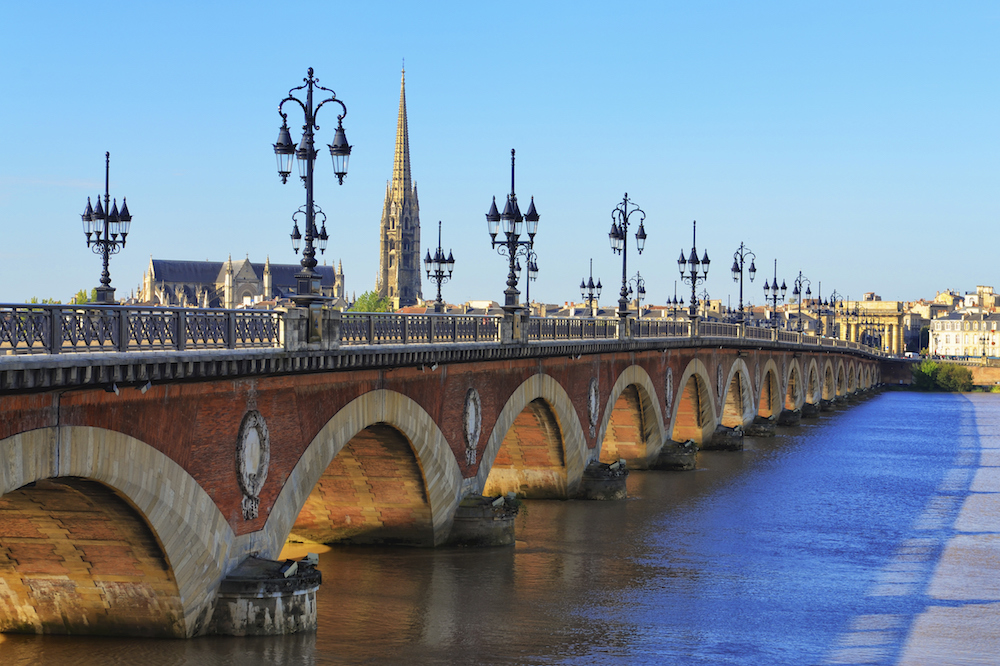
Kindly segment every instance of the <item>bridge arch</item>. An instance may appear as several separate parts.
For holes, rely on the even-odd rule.
[[[700,359],[695,358],[690,361],[684,371],[678,384],[678,391],[673,403],[673,411],[671,421],[671,438],[676,441],[692,440],[700,446],[714,431],[717,423],[713,392],[710,388],[711,384],[706,366]]]
[[[182,467],[159,451],[139,440],[122,433],[89,426],[61,426],[24,432],[0,441],[0,486],[0,497],[34,482],[63,477],[74,477],[97,482],[114,490],[128,501],[158,541],[176,585],[181,615],[167,634],[179,637],[190,637],[205,633],[214,608],[215,593],[223,576],[246,556],[245,548],[234,547],[234,533],[217,506],[202,488]]]
[[[846,364],[841,359],[837,364],[837,396],[840,397],[846,396],[848,392],[848,385]]]
[[[833,364],[827,359],[823,365],[822,399],[826,401],[831,401],[837,397],[837,389],[833,367]]]
[[[567,391],[551,376],[539,373],[528,378],[511,394],[497,418],[486,445],[473,486],[476,492],[485,492],[492,489],[488,483],[498,456],[508,435],[514,427],[519,417],[524,418],[526,411],[544,422],[544,427],[549,430],[548,437],[558,436],[562,446],[562,470],[557,477],[548,472],[545,482],[560,484],[560,487],[550,487],[541,491],[542,495],[568,497],[575,493],[590,455],[577,411]],[[525,477],[518,478],[516,474],[501,485],[515,485],[519,490],[523,487],[528,494],[534,494],[533,485],[539,480]],[[558,429],[557,434],[551,429]]]
[[[853,361],[849,363],[847,373],[847,388],[849,393],[854,393],[858,388],[857,366]]]
[[[751,424],[756,414],[753,388],[748,367],[742,358],[737,358],[730,367],[726,384],[727,388],[722,400],[722,413],[719,419],[722,425],[728,427],[742,426]]]
[[[404,439],[415,457],[424,486],[422,490],[429,508],[429,545],[441,545],[447,538],[454,514],[461,497],[462,476],[454,454],[440,429],[429,414],[417,403],[403,394],[385,389],[378,389],[366,393],[353,400],[336,413],[315,436],[287,478],[272,508],[264,529],[268,556],[277,558],[303,508],[324,474],[341,451],[360,434],[367,433],[376,439],[393,440],[399,445]]]
[[[807,367],[807,374],[808,378],[807,385],[807,390],[805,396],[805,402],[814,405],[819,403],[821,399],[821,394],[822,390],[818,365],[814,358],[809,360]]]
[[[802,371],[798,359],[793,358],[788,365],[786,381],[785,385],[786,389],[784,401],[784,408],[788,410],[800,409],[804,401],[805,388],[803,384]]]
[[[664,441],[663,415],[654,383],[644,368],[633,364],[622,371],[611,390],[605,405],[601,422],[597,434],[599,461],[610,463],[624,457],[631,468],[644,468],[658,453]]]
[[[761,377],[761,383],[758,389],[758,404],[757,411],[758,415],[767,418],[777,415],[781,411],[782,399],[780,389],[779,372],[776,364],[773,359],[769,359],[765,362]]]

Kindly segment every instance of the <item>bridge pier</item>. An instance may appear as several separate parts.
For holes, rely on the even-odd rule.
[[[693,470],[696,466],[696,457],[698,448],[695,442],[689,439],[684,442],[679,442],[672,440],[667,440],[663,445],[654,461],[647,467],[651,470]]]
[[[447,541],[448,545],[479,547],[489,547],[513,545],[515,541],[514,522],[521,504],[511,493],[506,496],[490,497],[479,495],[469,495],[462,500],[457,508],[451,530]]]
[[[591,500],[613,500],[626,499],[626,480],[628,473],[624,458],[618,461],[610,464],[593,461],[584,470],[577,493],[577,498]]]
[[[299,561],[287,560],[283,562],[250,557],[237,566],[221,583],[216,596],[215,608],[208,630],[210,634],[239,636],[256,635],[279,635],[316,631],[317,625],[316,593],[321,582],[321,574],[315,567],[316,560],[305,559]]]
[[[743,450],[744,446],[743,443],[744,431],[741,426],[729,427],[719,425],[708,439],[703,444],[701,448],[704,450],[712,450],[735,451]]]
[[[803,413],[801,409],[796,408],[792,410],[784,409],[778,416],[777,421],[777,425],[786,426],[791,426],[799,424]]]
[[[777,419],[773,415],[768,417],[756,416],[752,423],[745,428],[745,435],[753,437],[773,437],[776,431]]]
[[[801,414],[803,418],[812,418],[817,417],[820,411],[820,406],[816,403],[811,403],[807,402],[802,404],[802,414]]]

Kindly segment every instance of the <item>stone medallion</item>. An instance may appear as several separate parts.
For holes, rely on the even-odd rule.
[[[591,438],[596,436],[596,428],[600,407],[599,403],[600,399],[598,382],[597,378],[592,378],[589,385],[588,396],[588,412]]]
[[[470,388],[466,394],[463,415],[463,435],[466,447],[466,461],[469,466],[476,464],[478,442],[481,434],[481,399],[475,388]]]
[[[258,518],[259,495],[267,476],[269,463],[269,433],[263,416],[256,410],[249,410],[245,415],[240,426],[236,449],[236,460],[238,481],[243,494],[242,506],[243,516],[245,520]]]

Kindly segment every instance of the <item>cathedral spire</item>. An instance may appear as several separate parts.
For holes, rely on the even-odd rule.
[[[405,90],[405,68],[401,75],[401,86],[399,108],[397,123],[397,130],[393,174],[393,188],[408,193],[411,186],[410,157],[409,150]]]

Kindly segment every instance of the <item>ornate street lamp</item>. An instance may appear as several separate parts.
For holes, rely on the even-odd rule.
[[[640,255],[643,251],[646,238],[646,234],[643,223],[645,218],[645,213],[634,202],[630,202],[626,193],[621,204],[618,204],[612,212],[613,223],[609,235],[610,244],[613,252],[622,255],[622,285],[620,294],[618,315],[623,319],[627,317],[629,296],[627,286],[627,234],[631,215],[639,213],[639,228],[635,235],[637,248]]]
[[[106,151],[105,193],[102,207],[100,194],[97,198],[97,207],[93,208],[89,196],[84,213],[81,216],[87,245],[96,254],[103,255],[103,270],[101,276],[101,286],[96,288],[96,302],[103,304],[115,303],[114,293],[109,272],[109,256],[118,253],[126,245],[126,238],[130,229],[131,217],[124,197],[122,209],[118,209],[116,200],[112,201],[109,194],[109,173],[110,153]]]
[[[750,265],[747,270],[751,283],[755,278],[756,268],[754,263],[755,255],[742,241],[739,248],[734,254],[734,262],[731,270],[734,281],[739,282],[740,287],[739,292],[739,321],[742,322],[744,318],[743,295],[743,273],[746,259],[750,257]]]
[[[710,260],[706,250],[702,259],[698,260],[696,245],[696,221],[693,221],[693,242],[689,258],[685,259],[683,249],[677,262],[682,281],[691,284],[691,300],[689,304],[689,314],[691,318],[697,317],[698,301],[696,293],[697,286],[705,282],[709,270]]]
[[[671,307],[672,318],[676,319],[677,309],[683,309],[684,301],[682,297],[678,300],[677,291],[677,283],[675,280],[674,287],[674,295],[672,299],[667,298],[666,304]]]
[[[587,303],[591,316],[595,315],[596,302],[600,297],[602,285],[599,278],[595,286],[592,274],[592,265],[593,261],[591,257],[590,262],[590,275],[587,281],[581,280],[580,288],[582,300]]]
[[[765,298],[765,306],[770,299],[772,312],[776,314],[776,311],[779,298],[779,288],[776,279],[776,258],[774,261],[774,276],[770,285],[765,278],[764,286]],[[783,302],[787,291],[787,287],[783,279],[780,289],[780,298]],[[777,328],[777,320],[775,320],[771,327]]]
[[[803,331],[803,327],[801,315],[802,311],[802,302],[805,297],[811,296],[811,282],[803,276],[801,270],[793,283],[793,289],[792,294],[796,297],[798,306],[797,323],[796,330],[801,333]],[[806,287],[803,295],[802,286]]]
[[[489,211],[486,215],[489,233],[491,237],[491,245],[502,256],[508,257],[509,269],[503,309],[510,315],[520,308],[518,301],[519,293],[517,286],[522,268],[516,257],[525,255],[529,270],[529,281],[532,276],[532,271],[537,274],[537,265],[532,258],[533,240],[536,233],[539,219],[532,197],[527,213],[522,217],[517,202],[515,191],[515,150],[511,149],[511,192],[507,197],[507,202],[502,214],[497,211],[495,196]],[[496,238],[501,226],[506,239],[499,241]],[[528,240],[519,240],[526,226]]]
[[[293,158],[297,159],[301,178],[306,190],[306,203],[293,215],[292,246],[297,255],[304,237],[305,246],[302,250],[301,269],[295,276],[297,285],[294,301],[298,305],[307,307],[319,299],[321,276],[315,269],[316,265],[314,242],[319,246],[320,252],[324,252],[329,238],[325,228],[325,214],[321,229],[316,228],[316,215],[322,213],[314,202],[314,164],[317,152],[314,146],[314,131],[320,129],[316,122],[317,114],[324,104],[331,102],[339,105],[343,111],[337,117],[338,123],[333,142],[328,147],[333,161],[334,171],[340,185],[347,173],[349,157],[352,147],[348,144],[342,122],[347,112],[345,104],[337,98],[335,92],[318,84],[318,78],[314,77],[314,69],[309,67],[304,85],[290,89],[287,97],[280,102],[279,107],[282,123],[277,142],[273,145],[280,178],[284,184],[291,172]],[[295,102],[302,108],[304,116],[303,135],[297,147],[293,144],[283,107],[286,102]],[[314,107],[313,95],[315,90],[322,90],[332,94]],[[306,102],[294,96],[294,91],[306,89]],[[304,218],[305,233],[300,231],[296,217],[301,214]]]
[[[439,233],[438,246],[432,259],[429,249],[424,260],[424,264],[428,279],[434,280],[437,284],[437,297],[434,303],[434,313],[440,313],[444,312],[444,305],[441,295],[441,285],[451,279],[455,261],[451,249],[446,259],[441,244],[441,221],[439,221]]]
[[[646,293],[644,280],[641,276],[639,272],[635,276],[629,280],[628,295],[630,301],[634,292],[636,294],[637,308],[637,317],[641,317],[641,302],[645,297]],[[633,284],[635,287],[635,291],[633,291]]]

